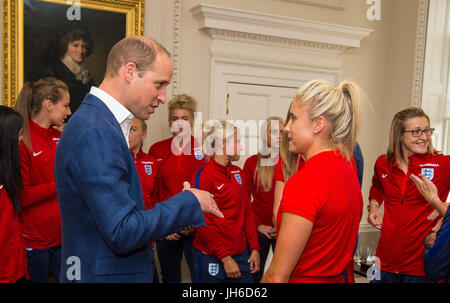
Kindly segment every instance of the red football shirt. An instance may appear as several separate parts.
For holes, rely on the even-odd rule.
[[[186,145],[183,151],[178,154],[172,153],[172,142],[174,137],[158,142],[152,145],[148,153],[150,155],[157,159],[160,165],[157,180],[157,202],[164,201],[179,193],[183,190],[183,183],[186,181],[190,182],[193,176],[203,165],[204,161],[204,157],[196,140],[191,135],[191,144]],[[192,183],[190,187],[194,187]]]
[[[310,236],[302,254],[297,263],[290,277],[290,282],[344,282],[342,272],[352,258],[360,221],[362,216],[363,202],[357,175],[352,163],[343,158],[339,151],[330,151],[320,153],[306,161],[304,168],[290,178],[286,184],[278,214],[278,232],[280,225],[282,212],[288,212],[301,216],[313,222],[313,226]]]
[[[385,155],[380,156],[375,163],[374,174],[368,200],[375,200],[381,205],[384,201],[384,213],[380,238],[376,254],[380,261],[382,271],[417,276],[425,276],[424,267],[424,256],[425,248],[423,244],[424,239],[441,217],[432,219],[427,217],[435,211],[424,199],[409,176],[411,173],[417,175],[423,173],[436,185],[440,199],[444,202],[448,196],[450,185],[450,158],[446,156],[425,154],[416,154],[409,157],[408,171],[406,175],[398,167],[394,158],[388,161]]]
[[[53,247],[61,244],[62,235],[61,228],[61,219],[56,192],[54,177],[54,164],[57,145],[62,132],[52,128],[44,129],[29,119],[29,129],[31,141],[34,151],[32,152],[28,148],[21,140],[20,145],[20,154],[22,181],[24,187],[22,191],[20,200],[22,209],[20,220],[22,227],[23,233],[27,247],[38,249],[43,249]]]
[[[13,283],[24,276],[29,277],[27,269],[27,259],[25,247],[25,243],[23,238],[19,220],[19,217],[15,215],[14,208],[10,199],[3,185],[0,184],[0,283]]]

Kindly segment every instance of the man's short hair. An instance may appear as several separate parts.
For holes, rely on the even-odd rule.
[[[120,67],[130,62],[134,63],[139,73],[147,71],[151,69],[158,53],[163,53],[170,57],[170,53],[159,43],[149,38],[135,36],[131,36],[123,39],[118,42],[113,46],[108,55],[106,71],[105,76],[112,77],[116,76]]]

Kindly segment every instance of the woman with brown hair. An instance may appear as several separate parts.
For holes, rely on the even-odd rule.
[[[424,270],[424,249],[423,241],[426,235],[430,233],[439,220],[438,216],[430,216],[434,210],[417,189],[409,176],[422,174],[434,183],[438,189],[438,197],[444,202],[449,192],[449,174],[450,162],[448,157],[438,155],[432,144],[432,136],[434,129],[430,127],[430,122],[428,116],[421,108],[411,107],[398,112],[394,117],[391,123],[388,152],[376,160],[369,197],[368,214],[368,222],[381,232],[376,254],[381,264],[381,280],[372,282],[396,283],[427,282]],[[384,216],[381,218],[380,207],[384,202]]]
[[[28,267],[31,282],[47,282],[50,269],[54,277],[58,280],[61,260],[61,220],[54,179],[54,165],[55,155],[61,133],[52,126],[62,127],[65,120],[71,112],[69,107],[70,99],[67,85],[63,82],[54,78],[44,78],[34,83],[25,83],[18,97],[16,108],[23,118],[23,138],[20,143],[20,162],[23,188],[20,194],[21,213],[20,220],[27,249]]]

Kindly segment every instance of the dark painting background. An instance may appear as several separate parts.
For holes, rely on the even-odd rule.
[[[33,0],[24,0],[24,73],[26,82],[31,69],[35,68],[45,55],[49,48],[50,42],[58,29],[71,22],[67,18],[67,10],[71,6],[44,2]],[[115,43],[125,37],[126,33],[126,15],[100,10],[81,8],[81,20],[77,21],[82,23],[88,28],[94,44],[93,53],[85,61],[92,76],[96,84],[99,85],[103,78],[106,66],[106,59],[109,51]]]

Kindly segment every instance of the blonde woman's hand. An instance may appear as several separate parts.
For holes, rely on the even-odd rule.
[[[260,255],[258,250],[252,250],[250,254],[249,260],[250,266],[250,271],[252,274],[258,272],[260,269]]]
[[[225,271],[228,278],[238,278],[242,275],[241,274],[239,267],[237,263],[231,256],[228,256],[220,260],[223,262]]]

